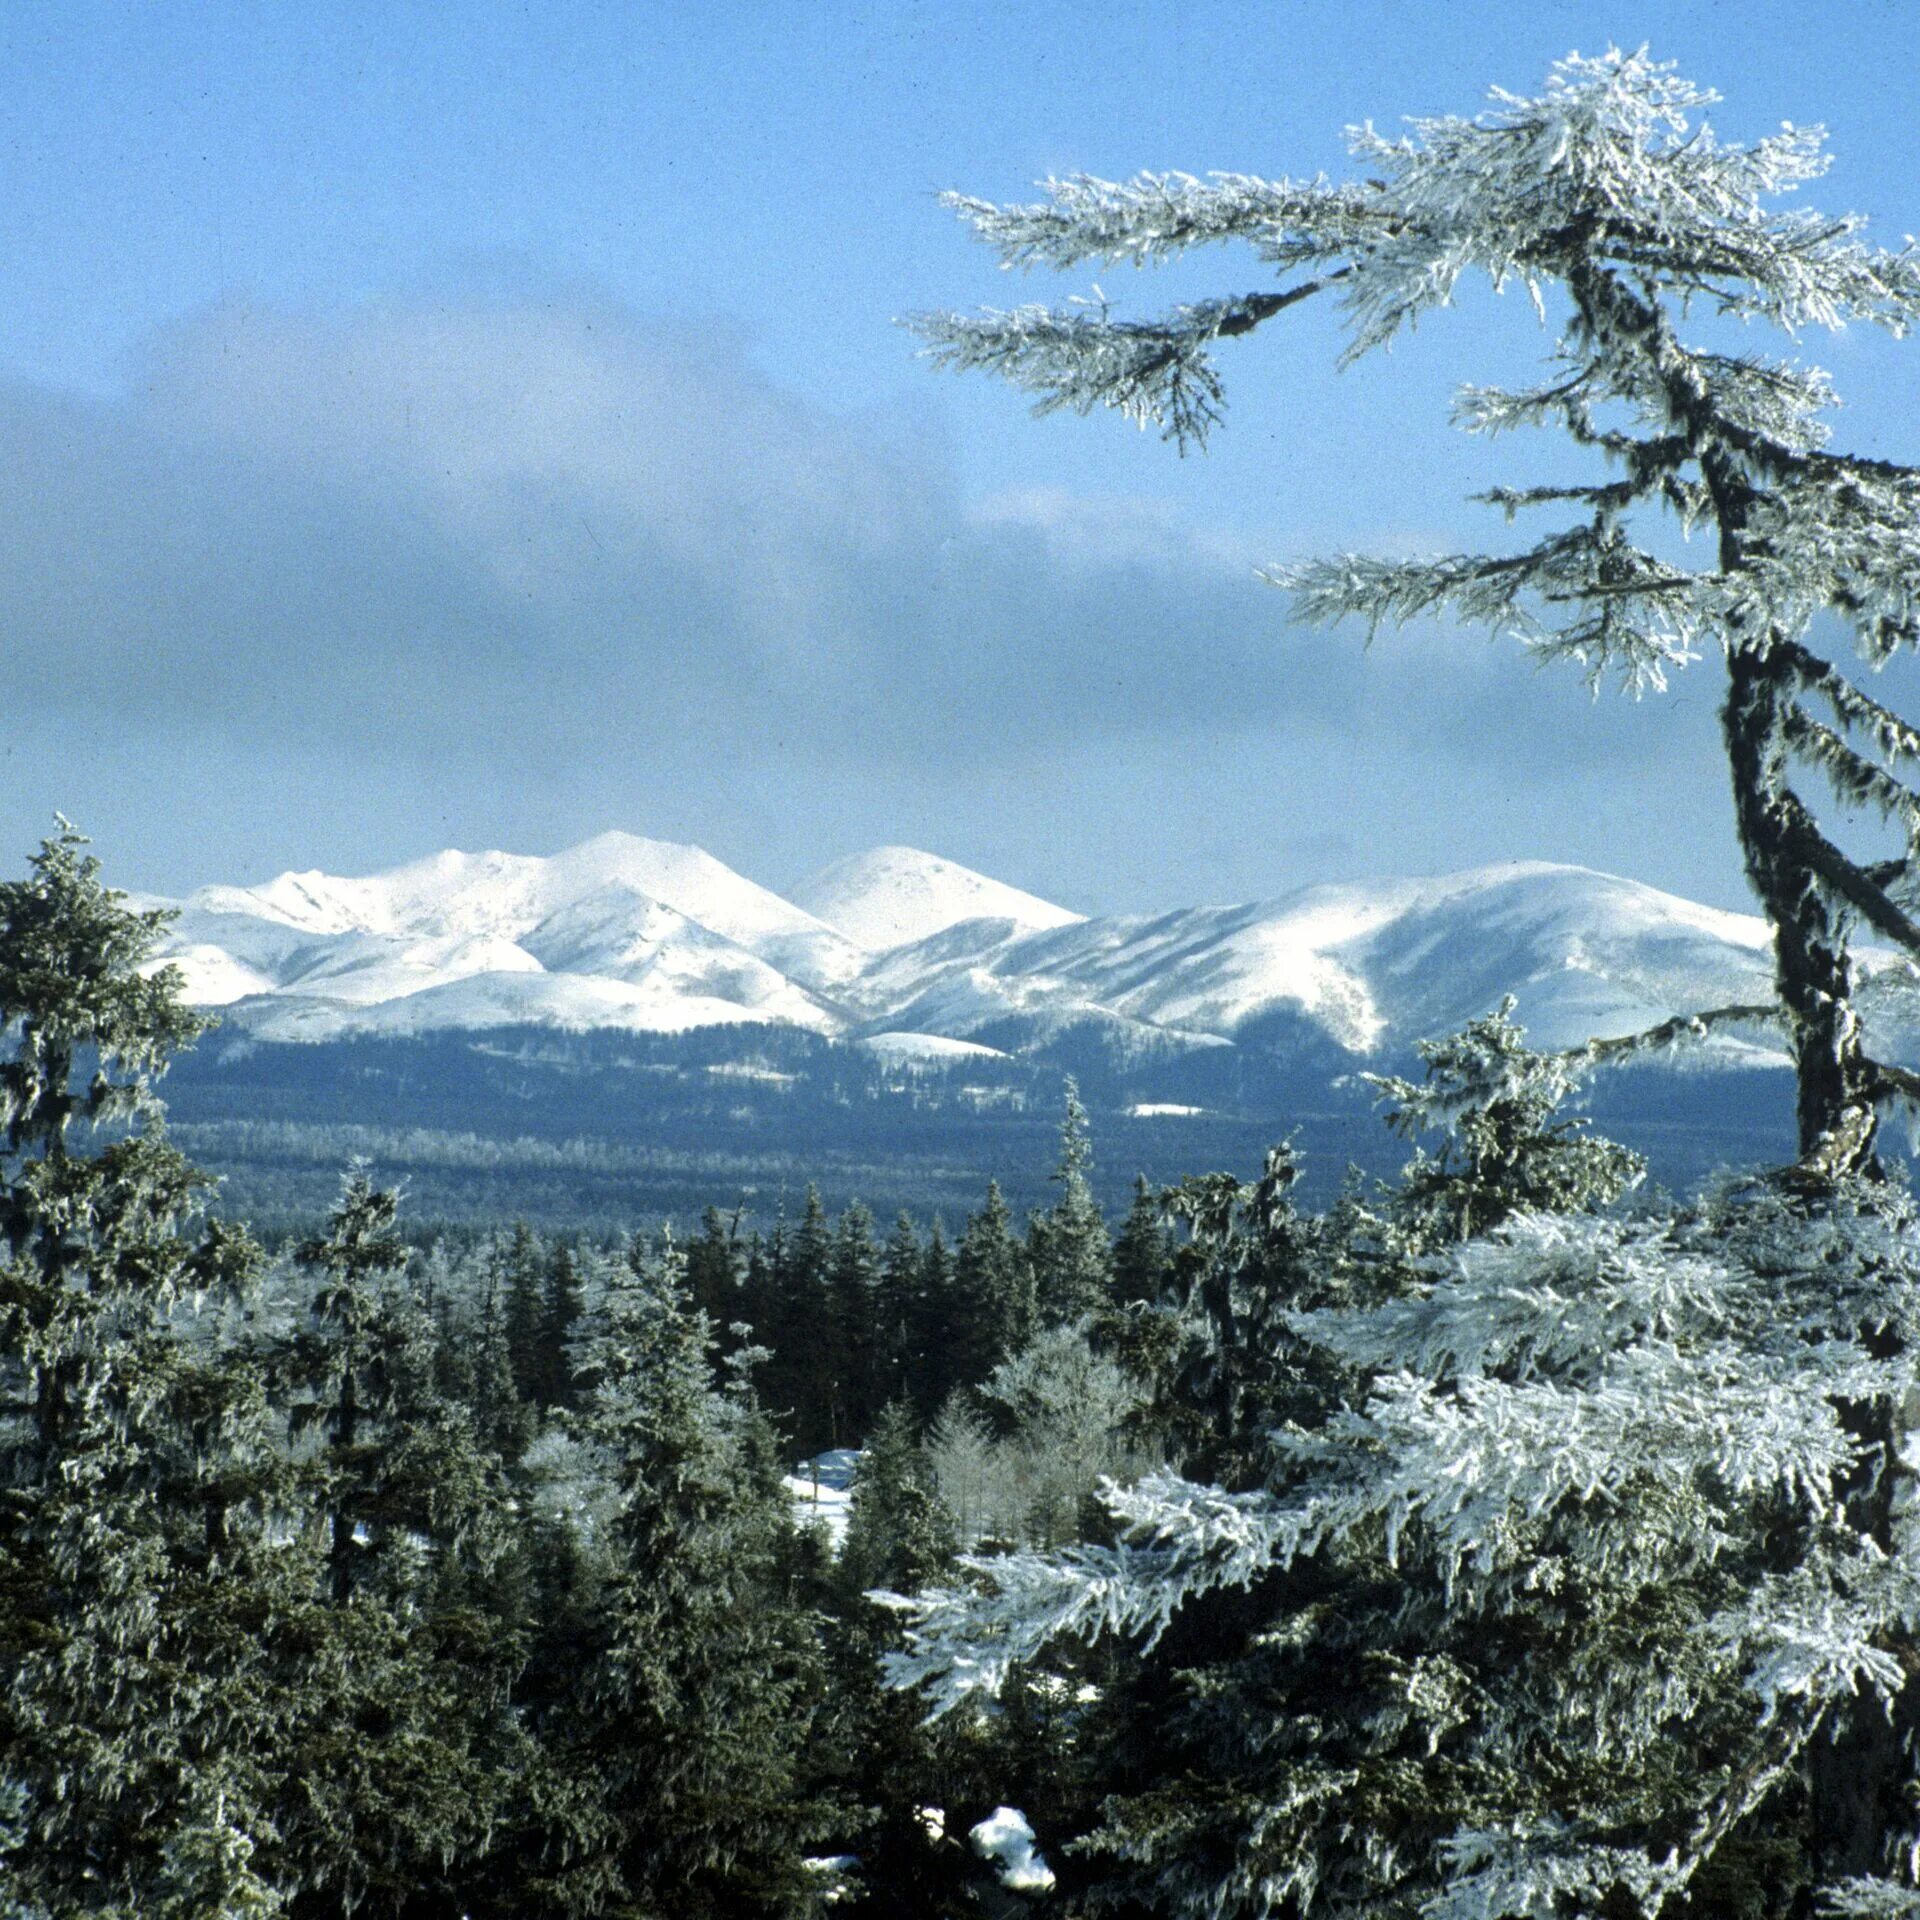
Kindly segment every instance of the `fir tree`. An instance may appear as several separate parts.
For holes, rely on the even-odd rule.
[[[181,1335],[180,1308],[190,1296],[229,1301],[245,1286],[257,1256],[243,1236],[196,1219],[207,1183],[168,1142],[149,1082],[205,1024],[179,1004],[177,973],[143,965],[168,916],[129,911],[64,821],[18,882],[0,883],[0,1124],[0,1752],[0,1902],[25,1914],[108,1915],[139,1909],[180,1912],[191,1888],[215,1916],[271,1910],[245,1859],[269,1826],[250,1743],[264,1744],[255,1659],[225,1660],[227,1629],[258,1600],[243,1511],[273,1477],[261,1449],[259,1378],[241,1361],[199,1354]],[[73,1151],[74,1123],[110,1124],[119,1134],[90,1156]],[[188,1861],[227,1847],[231,1872]]]
[[[515,1224],[510,1242],[500,1250],[505,1335],[518,1398],[529,1405],[541,1405],[549,1371],[545,1338],[544,1251],[525,1220]]]
[[[874,1391],[881,1405],[908,1398],[911,1378],[918,1366],[915,1342],[924,1278],[924,1255],[913,1220],[905,1210],[900,1211],[884,1252],[875,1294],[874,1347],[875,1360]]]
[[[1560,1111],[1578,1084],[1586,1055],[1541,1055],[1525,1047],[1524,1031],[1510,1019],[1516,1002],[1509,995],[1495,1012],[1442,1039],[1417,1043],[1426,1071],[1421,1083],[1392,1076],[1362,1075],[1381,1097],[1388,1125],[1406,1139],[1437,1132],[1443,1142],[1437,1156],[1421,1147],[1403,1174],[1394,1209],[1400,1228],[1418,1247],[1474,1238],[1520,1209],[1563,1211],[1610,1202],[1643,1177],[1645,1162],[1636,1152],[1588,1134],[1584,1120]]]
[[[518,1460],[532,1439],[534,1423],[532,1412],[523,1401],[515,1380],[504,1315],[499,1296],[500,1273],[498,1261],[488,1257],[473,1354],[473,1412],[483,1442],[509,1464]]]
[[[951,1318],[945,1332],[954,1384],[976,1385],[1031,1337],[1036,1321],[1033,1272],[1023,1248],[1013,1234],[1010,1214],[997,1182],[990,1182],[984,1206],[969,1220],[956,1254]]]
[[[1173,1242],[1160,1204],[1144,1175],[1136,1176],[1133,1198],[1124,1224],[1113,1249],[1114,1297],[1122,1305],[1155,1303],[1161,1297],[1172,1262]]]
[[[944,1223],[935,1216],[922,1258],[908,1323],[907,1368],[909,1390],[916,1408],[929,1417],[963,1382],[959,1373],[955,1343],[960,1312],[954,1256],[946,1243]]]
[[[739,1317],[740,1276],[736,1266],[733,1234],[718,1209],[710,1205],[703,1211],[701,1234],[687,1249],[688,1280],[696,1306],[722,1336]]]
[[[1920,471],[1826,448],[1832,384],[1818,369],[1690,341],[1682,329],[1700,309],[1786,331],[1864,321],[1902,334],[1920,318],[1920,254],[1863,245],[1855,222],[1770,204],[1826,170],[1820,130],[1793,126],[1744,146],[1723,143],[1697,118],[1716,98],[1639,52],[1560,61],[1538,98],[1499,93],[1483,117],[1422,119],[1399,141],[1362,127],[1349,136],[1362,173],[1350,182],[1143,174],[1127,184],[1080,177],[1050,182],[1045,202],[1005,208],[954,195],[947,202],[1012,267],[1159,263],[1202,245],[1243,242],[1280,285],[1182,306],[1162,321],[1119,321],[1106,305],[926,317],[917,324],[942,363],[997,372],[1037,396],[1038,409],[1111,407],[1185,445],[1201,443],[1222,415],[1213,349],[1320,295],[1339,301],[1356,360],[1450,303],[1466,274],[1525,291],[1560,334],[1547,378],[1525,388],[1465,387],[1456,417],[1472,433],[1550,427],[1613,470],[1576,483],[1497,488],[1488,497],[1508,514],[1569,509],[1571,521],[1516,553],[1388,562],[1349,554],[1277,570],[1302,620],[1399,623],[1441,612],[1515,637],[1539,658],[1571,660],[1591,679],[1655,688],[1712,645],[1726,666],[1722,730],[1745,869],[1774,931],[1777,1007],[1702,1010],[1659,1033],[1759,1017],[1781,1021],[1797,1064],[1800,1165],[1816,1186],[1871,1164],[1879,1108],[1920,1091],[1911,1073],[1872,1057],[1861,1027],[1848,935],[1854,926],[1920,954],[1910,898],[1920,874],[1920,732],[1807,644],[1816,621],[1841,631],[1871,669],[1920,639]],[[1844,809],[1886,821],[1897,849],[1882,860],[1849,856],[1823,826],[1798,776],[1823,779]],[[1688,570],[1669,559],[1660,517],[1709,532],[1711,564]]]
[[[772,1298],[764,1335],[774,1354],[766,1372],[765,1391],[770,1407],[792,1416],[794,1440],[806,1454],[834,1443],[845,1400],[848,1365],[844,1326],[836,1311],[832,1288],[833,1233],[816,1186],[809,1185],[800,1222],[789,1235],[776,1231],[776,1258],[770,1273]]]
[[[1090,1129],[1074,1080],[1067,1079],[1060,1158],[1052,1177],[1061,1192],[1048,1213],[1035,1219],[1028,1243],[1039,1321],[1045,1326],[1069,1325],[1109,1305],[1113,1286],[1110,1238],[1088,1179],[1092,1164]]]
[[[1909,1390],[1920,1231],[1883,1193],[1813,1209],[1762,1190],[1672,1219],[1525,1211],[1535,1171],[1521,1153],[1501,1159],[1514,1189],[1470,1188],[1502,1224],[1465,1242],[1416,1161],[1406,1207],[1298,1215],[1285,1154],[1257,1188],[1193,1181],[1175,1201],[1191,1232],[1175,1266],[1197,1340],[1180,1392],[1202,1419],[1184,1465],[1105,1495],[1120,1542],[962,1562],[979,1583],[921,1597],[898,1674],[961,1702],[1071,1639],[1115,1633],[1131,1648],[1095,1728],[1109,1800],[1091,1835],[1102,1901],[1169,1913],[1254,1916],[1299,1903],[1331,1915],[1721,1912],[1903,1912],[1911,1902],[1910,1652],[1919,1611],[1899,1508],[1878,1503],[1898,1457],[1891,1412]],[[1537,1056],[1465,1045],[1467,1057],[1503,1060],[1453,1121],[1460,1140],[1488,1137],[1483,1108],[1551,1074]],[[1549,1107],[1526,1130],[1551,1170],[1566,1167]],[[1546,1189],[1569,1206],[1595,1189],[1554,1179]]]
[[[874,1236],[872,1214],[857,1201],[844,1211],[836,1227],[828,1279],[830,1308],[836,1328],[836,1344],[844,1359],[844,1372],[831,1410],[830,1439],[836,1445],[860,1441],[885,1402],[883,1383],[885,1362],[879,1326],[881,1258]]]
[[[778,1576],[790,1527],[771,1442],[752,1408],[715,1390],[708,1326],[687,1300],[684,1259],[670,1246],[616,1268],[582,1367],[582,1428],[603,1456],[614,1490],[604,1647],[569,1717],[573,1777],[593,1781],[604,1812],[599,1844],[557,1863],[553,1881],[559,1910],[726,1915],[799,1911],[807,1902],[800,1854],[814,1820],[798,1778],[816,1686],[817,1657],[808,1620],[784,1599]]]
[[[570,1247],[555,1245],[548,1257],[544,1279],[540,1341],[542,1356],[542,1404],[547,1407],[566,1407],[572,1403],[572,1342],[584,1309],[583,1289],[576,1256]]]

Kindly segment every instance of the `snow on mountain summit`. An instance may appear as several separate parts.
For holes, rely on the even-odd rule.
[[[298,871],[250,888],[209,887],[192,896],[161,951],[185,972],[193,1001],[231,1006],[235,1022],[266,1037],[321,1039],[352,1032],[418,1032],[519,1024],[674,1032],[701,1025],[775,1023],[868,1041],[880,1056],[952,1057],[956,1046],[1031,1051],[1073,1032],[1132,1049],[1293,1046],[1306,1034],[1350,1057],[1385,1057],[1485,1012],[1511,992],[1534,1043],[1555,1047],[1645,1028],[1681,1011],[1771,996],[1767,924],[1587,869],[1526,862],[1445,875],[1306,887],[1276,900],[1090,920],[928,852],[892,845],[836,862],[784,900],[694,847],[612,832],[550,857],[451,851],[361,879]]]
[[[903,846],[883,846],[834,862],[794,889],[792,897],[818,919],[838,929],[859,946],[874,953],[928,938],[964,920],[1005,919],[1026,932],[1080,923],[1085,917],[936,855]]]
[[[723,936],[750,947],[760,938],[827,933],[818,920],[729,868],[699,848],[616,831],[605,833],[549,857],[449,850],[363,878],[341,878],[317,872],[287,872],[255,888],[208,887],[193,895],[191,905],[208,911],[252,914],[309,932],[520,937],[555,912],[609,886],[623,886],[646,895]]]

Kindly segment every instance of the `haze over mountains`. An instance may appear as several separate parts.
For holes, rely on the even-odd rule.
[[[185,902],[166,946],[196,1003],[221,1006],[229,1029],[280,1042],[520,1027],[670,1033],[734,1024],[789,1026],[865,1044],[892,1061],[1031,1050],[1069,1031],[1124,1054],[1313,1045],[1357,1060],[1403,1053],[1417,1039],[1454,1028],[1513,993],[1534,1044],[1556,1046],[1639,1029],[1687,1009],[1770,998],[1768,930],[1759,917],[1723,912],[1591,869],[1526,862],[1424,879],[1314,886],[1268,902],[1089,919],[932,854],[889,846],[837,862],[782,898],[692,847],[610,832],[549,858],[452,851],[363,879],[290,872],[258,887],[206,886]],[[1760,1050],[1736,1040],[1731,1053],[1751,1065]]]

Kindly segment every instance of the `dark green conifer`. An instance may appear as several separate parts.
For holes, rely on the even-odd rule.
[[[1052,1177],[1060,1192],[1050,1211],[1034,1218],[1028,1240],[1038,1320],[1044,1327],[1070,1324],[1099,1311],[1110,1302],[1112,1287],[1111,1244],[1089,1181],[1092,1159],[1090,1128],[1074,1079],[1066,1082],[1060,1158]]]
[[[1169,1277],[1174,1243],[1160,1201],[1143,1175],[1136,1177],[1133,1199],[1120,1235],[1113,1247],[1114,1295],[1119,1305],[1152,1304],[1160,1299]]]
[[[192,1297],[218,1307],[246,1286],[257,1256],[244,1235],[197,1219],[207,1184],[168,1141],[149,1082],[205,1023],[179,1004],[177,973],[144,969],[168,915],[132,912],[104,885],[82,838],[63,822],[18,882],[0,883],[0,1167],[0,1780],[0,1908],[73,1917],[182,1910],[190,1886],[212,1920],[269,1910],[244,1861],[269,1827],[258,1760],[264,1713],[250,1641],[227,1642],[233,1620],[253,1610],[256,1536],[247,1509],[274,1477],[263,1451],[259,1378],[242,1357],[204,1353],[182,1335]],[[114,1129],[93,1154],[73,1151],[75,1122]],[[216,1823],[233,1871],[190,1860],[216,1846]]]
[[[546,1408],[567,1407],[572,1404],[573,1339],[584,1310],[584,1292],[576,1255],[570,1247],[557,1244],[549,1254],[545,1271],[541,1323],[541,1404]]]
[[[1036,1328],[1034,1276],[1025,1251],[1013,1232],[1010,1214],[997,1182],[990,1182],[982,1211],[970,1217],[956,1255],[952,1314],[947,1328],[954,1385],[976,1386],[1004,1359],[1024,1346]]]
[[[545,1251],[526,1221],[515,1224],[510,1242],[500,1250],[505,1332],[515,1385],[520,1399],[531,1407],[543,1404],[542,1390],[550,1376],[545,1338]]]
[[[881,1381],[884,1365],[878,1321],[882,1254],[875,1242],[873,1216],[858,1200],[842,1213],[835,1232],[828,1278],[828,1301],[834,1342],[843,1362],[829,1402],[829,1444],[837,1446],[860,1442],[885,1401]]]
[[[724,1347],[728,1328],[740,1318],[740,1274],[732,1230],[718,1208],[710,1205],[703,1211],[700,1236],[687,1247],[688,1282],[697,1309],[706,1316]]]
[[[902,1209],[883,1254],[875,1299],[874,1344],[876,1363],[873,1388],[882,1405],[907,1396],[914,1363],[914,1339],[924,1277],[923,1251],[911,1216]]]
[[[708,1325],[687,1299],[684,1259],[670,1245],[613,1270],[599,1328],[583,1356],[581,1427],[602,1455],[613,1495],[603,1648],[569,1717],[572,1778],[592,1782],[604,1815],[600,1839],[557,1870],[554,1883],[564,1911],[724,1916],[799,1912],[808,1902],[802,1855],[816,1817],[800,1780],[818,1684],[818,1655],[809,1618],[786,1599],[778,1579],[791,1526],[772,1445],[757,1412],[714,1386]]]

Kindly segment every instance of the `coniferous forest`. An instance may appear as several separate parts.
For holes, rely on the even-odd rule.
[[[1037,206],[954,205],[1009,264],[1146,263],[1203,243],[1246,241],[1281,284],[1134,323],[1083,307],[921,321],[939,358],[1006,376],[1050,407],[1112,407],[1191,442],[1219,420],[1215,350],[1314,298],[1340,303],[1356,357],[1438,311],[1469,268],[1566,304],[1548,384],[1466,390],[1463,426],[1555,429],[1610,477],[1500,490],[1497,506],[1572,518],[1516,554],[1303,563],[1284,577],[1304,617],[1393,623],[1442,609],[1605,679],[1649,687],[1702,650],[1724,661],[1722,736],[1743,862],[1774,933],[1778,1004],[1689,1010],[1649,1033],[1551,1054],[1530,1049],[1511,1001],[1421,1047],[1421,1071],[1369,1080],[1403,1167],[1308,1205],[1293,1148],[1099,1205],[1090,1118],[1068,1082],[1043,1203],[1019,1216],[994,1185],[952,1220],[806,1200],[768,1225],[709,1206],[696,1233],[515,1226],[451,1243],[410,1232],[404,1193],[353,1162],[326,1217],[267,1253],[169,1135],[161,1076],[207,1027],[151,956],[168,916],[131,906],[64,822],[0,897],[0,1909],[23,1920],[595,1920],[646,1916],[1070,1914],[1542,1920],[1920,1914],[1920,1212],[1881,1144],[1920,1076],[1879,1051],[1854,1002],[1863,935],[1919,956],[1920,734],[1815,645],[1882,663],[1920,638],[1920,474],[1825,448],[1825,376],[1684,337],[1690,321],[1909,326],[1920,319],[1920,259],[1770,199],[1820,171],[1815,134],[1721,147],[1695,123],[1708,98],[1641,54],[1562,62],[1541,97],[1359,143],[1359,180],[1064,180]],[[1584,1087],[1619,1058],[1764,1021],[1792,1055],[1794,1156],[1670,1197],[1578,1111]],[[1706,536],[1710,561],[1682,567],[1662,517]]]

